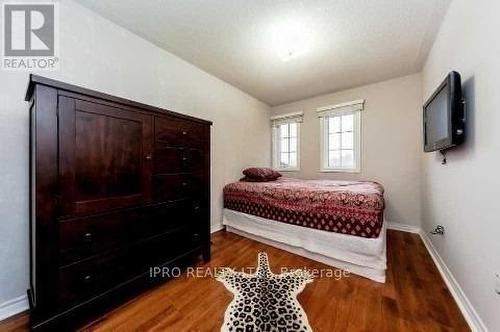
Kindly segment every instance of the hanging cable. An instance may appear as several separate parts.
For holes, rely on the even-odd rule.
[[[447,163],[446,154],[446,150],[441,150],[439,151],[443,158],[441,164],[442,165],[446,165]]]

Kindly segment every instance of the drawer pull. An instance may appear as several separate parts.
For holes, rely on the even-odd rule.
[[[85,242],[91,242],[92,240],[92,233],[88,232],[86,233],[85,233],[83,237]]]
[[[192,242],[199,242],[200,240],[200,235],[198,233],[194,233],[193,235],[192,233]]]
[[[186,161],[189,159],[187,157],[183,157],[182,160],[182,161]]]
[[[183,182],[182,185],[184,187],[185,187],[189,184],[187,182]]]
[[[85,275],[83,279],[84,283],[89,284],[91,282],[92,282],[93,279],[91,275]]]
[[[184,135],[187,135],[187,131],[182,131],[183,136]]]

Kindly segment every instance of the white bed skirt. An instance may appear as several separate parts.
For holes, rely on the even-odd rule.
[[[386,231],[385,222],[382,230],[378,238],[367,238],[301,227],[227,209],[223,210],[223,223],[228,231],[241,235],[266,244],[331,266],[336,267],[381,283],[385,283],[386,261]]]

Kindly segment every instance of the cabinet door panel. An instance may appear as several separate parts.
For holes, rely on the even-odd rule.
[[[152,118],[142,114],[90,102],[61,97],[59,104],[59,113],[60,133],[59,138],[60,152],[61,201],[62,215],[87,214],[114,208],[126,207],[144,203],[150,200],[150,190],[152,142]]]

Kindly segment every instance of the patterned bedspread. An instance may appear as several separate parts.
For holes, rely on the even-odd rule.
[[[302,180],[287,178],[282,178],[275,181],[267,182],[237,182],[229,184],[224,187],[224,207],[233,210],[265,218],[300,226],[370,238],[377,238],[382,228],[383,218],[384,200],[383,196],[384,190],[382,186],[375,182],[364,182],[317,180]]]

